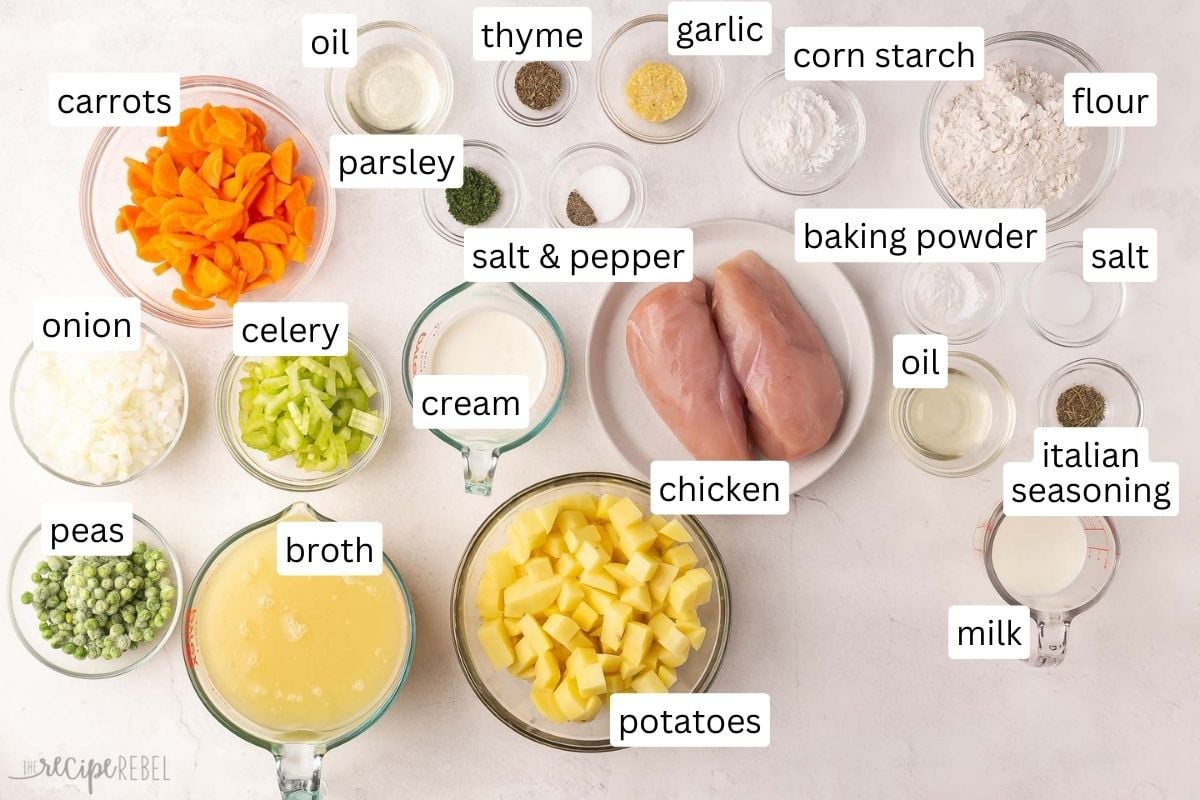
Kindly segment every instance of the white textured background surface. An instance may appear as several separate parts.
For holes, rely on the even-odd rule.
[[[971,526],[999,497],[1000,464],[973,478],[953,481],[929,477],[910,465],[889,441],[885,418],[890,335],[905,329],[898,294],[900,266],[847,266],[875,321],[880,374],[870,415],[857,442],[837,468],[802,493],[787,519],[709,519],[731,574],[734,614],[731,643],[716,690],[769,692],[773,700],[773,744],[768,750],[658,750],[590,756],[559,753],[526,741],[499,724],[472,695],[456,665],[448,629],[452,571],[471,532],[496,503],[536,480],[568,471],[624,467],[594,424],[579,366],[599,287],[531,286],[566,328],[576,374],[563,410],[537,441],[503,458],[491,501],[462,495],[457,455],[434,437],[406,426],[404,401],[383,454],[357,478],[312,500],[333,518],[383,520],[388,548],[416,596],[419,641],[412,679],[379,725],[326,759],[330,798],[473,797],[1135,798],[1200,797],[1200,621],[1197,584],[1196,506],[1198,355],[1195,266],[1197,90],[1194,36],[1200,17],[1187,0],[1064,2],[776,2],[776,56],[726,60],[726,99],[705,129],[684,143],[654,148],[625,138],[602,114],[592,89],[593,66],[582,64],[583,93],[565,122],[540,131],[519,127],[498,111],[491,84],[494,66],[470,60],[470,2],[146,2],[45,4],[0,0],[0,270],[0,361],[7,375],[29,337],[28,303],[36,295],[110,292],[86,250],[78,224],[77,183],[92,132],[45,125],[48,71],[168,71],[233,75],[278,93],[323,137],[335,131],[322,99],[322,73],[299,66],[299,15],[314,11],[355,11],[361,21],[400,18],[431,32],[452,57],[457,87],[447,131],[495,141],[513,154],[536,192],[554,154],[583,140],[605,140],[629,151],[646,172],[650,194],[645,225],[668,225],[738,215],[789,225],[795,201],[760,186],[738,157],[734,125],[743,93],[781,62],[782,28],[789,24],[983,25],[989,34],[1016,29],[1050,30],[1078,43],[1110,71],[1157,71],[1161,96],[1160,127],[1130,131],[1121,170],[1085,224],[1158,227],[1162,252],[1159,283],[1132,288],[1128,312],[1113,336],[1086,351],[1128,366],[1146,393],[1153,457],[1183,462],[1184,514],[1176,519],[1119,521],[1125,556],[1108,597],[1076,622],[1065,666],[1048,672],[1009,662],[950,662],[946,657],[946,607],[997,599],[970,550]],[[204,711],[188,684],[177,641],[145,667],[119,679],[90,684],[54,675],[25,654],[7,624],[0,625],[0,799],[86,797],[86,788],[50,780],[11,782],[24,758],[63,755],[105,757],[130,752],[166,755],[170,784],[97,784],[97,798],[268,798],[275,790],[271,757],[227,733]],[[427,229],[414,192],[341,192],[334,243],[305,299],[347,299],[356,331],[380,354],[400,395],[401,347],[410,321],[427,302],[459,281],[459,252]],[[294,499],[243,474],[219,443],[211,408],[212,380],[228,349],[228,333],[158,325],[186,366],[194,403],[182,443],[167,463],[123,492],[180,552],[189,579],[216,542]],[[918,123],[928,84],[855,84],[868,118],[867,152],[847,181],[809,203],[832,206],[939,206],[919,158]],[[1009,265],[1009,306],[999,327],[971,348],[993,361],[1013,385],[1021,415],[1009,458],[1029,458],[1035,393],[1048,373],[1078,354],[1050,346],[1025,327],[1013,291],[1022,267]],[[32,465],[6,424],[0,432],[5,564],[47,499],[115,498],[114,493],[72,489]],[[628,1],[595,5],[595,53],[621,22],[666,5]],[[527,201],[521,223],[541,224],[538,203]],[[1050,236],[1051,243],[1078,237],[1080,225]]]

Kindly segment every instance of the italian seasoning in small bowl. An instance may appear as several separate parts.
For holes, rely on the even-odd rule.
[[[495,89],[498,103],[507,116],[517,122],[532,127],[541,127],[550,125],[564,118],[574,104],[578,91],[578,76],[574,64],[566,61],[544,61],[522,62],[507,61],[500,64],[496,72]]]
[[[1044,427],[1141,427],[1143,419],[1143,398],[1140,390],[1130,374],[1112,361],[1096,358],[1083,358],[1065,365],[1051,376],[1041,390],[1038,401],[1040,424]]]

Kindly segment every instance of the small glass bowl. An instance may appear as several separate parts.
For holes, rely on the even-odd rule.
[[[86,679],[108,678],[128,673],[158,653],[170,638],[178,622],[185,597],[183,578],[178,557],[160,533],[142,517],[134,515],[133,542],[146,541],[148,548],[162,552],[170,566],[170,575],[176,590],[176,597],[172,602],[171,618],[150,643],[143,643],[112,660],[100,658],[79,660],[55,650],[41,636],[36,613],[33,608],[20,603],[21,594],[33,587],[29,577],[44,558],[41,547],[39,525],[24,539],[16,554],[9,572],[9,602],[10,618],[20,640],[28,652],[41,663],[60,674]]]
[[[951,344],[962,345],[978,340],[1001,318],[1005,303],[1005,285],[1000,267],[993,263],[977,262],[956,264],[970,271],[985,288],[986,294],[979,308],[970,318],[957,323],[949,323],[938,319],[931,313],[932,309],[922,306],[918,296],[922,274],[937,264],[917,263],[910,266],[905,273],[902,284],[902,301],[909,323],[922,333],[946,335]]]
[[[1027,321],[1036,332],[1051,343],[1066,347],[1080,347],[1096,343],[1111,332],[1123,314],[1127,292],[1125,283],[1087,282],[1082,275],[1082,242],[1075,241],[1057,244],[1048,249],[1046,260],[1028,270],[1021,284],[1021,302]],[[1073,302],[1064,302],[1063,289],[1079,295]]]
[[[1142,426],[1144,409],[1142,393],[1130,374],[1113,362],[1098,358],[1083,358],[1067,364],[1055,372],[1041,388],[1038,399],[1040,426],[1045,427],[1062,427],[1057,418],[1057,401],[1062,392],[1076,385],[1092,386],[1105,397],[1105,415],[1099,427],[1138,427]]]
[[[373,127],[358,118],[347,102],[347,81],[357,67],[328,69],[325,78],[325,97],[328,108],[337,126],[346,134],[429,134],[437,132],[445,122],[453,102],[454,84],[449,58],[435,40],[414,26],[402,22],[378,21],[358,28],[358,62],[361,66],[374,50],[385,47],[404,47],[415,51],[426,58],[432,67],[439,84],[440,96],[438,101],[418,123],[405,130],[385,130]]]
[[[152,337],[160,342],[176,370],[182,389],[182,403],[180,411],[180,424],[172,440],[155,461],[124,479],[98,484],[88,482],[66,475],[43,463],[27,442],[23,433],[17,406],[17,395],[24,376],[23,369],[34,353],[32,342],[19,357],[14,373],[10,391],[10,412],[13,425],[18,440],[30,456],[45,470],[59,479],[79,486],[98,487],[108,487],[121,485],[131,482],[144,475],[164,461],[171,453],[181,439],[187,420],[189,405],[189,393],[186,374],[178,357],[165,340],[143,323],[142,328],[143,337]]]
[[[579,85],[578,73],[573,62],[565,61],[546,61],[562,75],[562,94],[554,104],[542,110],[535,110],[524,104],[519,98],[515,89],[515,82],[518,71],[529,62],[505,61],[498,65],[495,78],[495,92],[500,107],[509,118],[521,124],[533,127],[542,127],[552,125],[566,116],[573,106],[577,98]]]
[[[862,107],[854,93],[844,83],[819,81],[807,82],[788,81],[782,69],[761,80],[747,95],[740,112],[738,124],[738,142],[742,158],[753,174],[766,185],[786,194],[804,196],[822,193],[840,184],[849,174],[864,152],[866,137],[866,121]],[[755,148],[755,131],[761,114],[774,98],[791,87],[807,87],[826,99],[837,114],[838,124],[842,126],[841,141],[832,161],[822,169],[789,175],[771,172]]]
[[[261,357],[228,356],[217,375],[214,406],[218,430],[227,449],[236,462],[247,472],[264,483],[279,489],[294,491],[316,491],[326,489],[341,483],[364,468],[381,449],[389,427],[391,404],[390,391],[382,365],[360,340],[351,334],[348,347],[355,360],[366,372],[378,391],[370,400],[372,411],[380,417],[383,426],[379,435],[374,437],[366,451],[351,455],[348,468],[327,473],[302,470],[296,464],[289,454],[272,461],[262,452],[251,448],[242,441],[238,425],[240,381],[245,375],[243,365],[248,361],[257,361]]]
[[[651,14],[633,19],[615,31],[602,49],[596,67],[598,98],[603,109],[612,122],[627,135],[645,142],[659,144],[676,142],[689,138],[700,130],[711,117],[721,99],[724,81],[723,66],[719,57],[711,56],[671,57],[667,52],[667,14]],[[687,98],[683,109],[672,119],[659,123],[645,121],[631,110],[625,96],[625,86],[631,74],[646,61],[668,62],[683,75],[687,86]]]
[[[565,751],[600,752],[620,749],[610,744],[607,710],[588,723],[555,723],[543,718],[529,698],[531,684],[491,665],[476,635],[480,620],[475,603],[478,584],[484,573],[486,557],[504,548],[507,526],[518,513],[559,497],[580,492],[617,494],[629,497],[646,512],[650,505],[649,485],[642,481],[609,473],[573,473],[551,478],[528,487],[497,508],[476,531],[458,566],[452,592],[452,628],[457,659],[475,694],[499,721],[529,740]],[[676,517],[693,538],[692,545],[699,560],[697,566],[707,569],[713,578],[713,598],[699,610],[700,619],[708,631],[702,647],[678,668],[678,681],[672,693],[697,693],[709,690],[720,668],[728,641],[731,616],[729,583],[719,551],[700,521],[691,515]]]
[[[1097,201],[1112,180],[1120,161],[1124,142],[1124,128],[1085,128],[1090,146],[1080,160],[1078,182],[1046,207],[1047,231],[1052,232],[1068,225],[1085,215]],[[1066,39],[1047,33],[1028,31],[1016,31],[989,37],[985,42],[985,60],[989,63],[1008,58],[1051,74],[1061,83],[1067,72],[1102,72],[1101,68],[1089,54]],[[921,144],[923,161],[929,178],[934,188],[949,207],[965,207],[951,193],[944,183],[935,163],[932,148],[933,129],[943,103],[967,86],[967,82],[939,82],[933,86],[924,108],[921,124]]]
[[[232,324],[233,307],[217,300],[211,309],[193,311],[172,301],[172,292],[181,286],[176,272],[156,276],[152,263],[139,259],[129,233],[117,233],[113,223],[121,206],[132,203],[126,181],[125,157],[142,158],[148,148],[163,143],[154,128],[136,127],[102,128],[86,158],[80,186],[80,214],[84,237],[93,258],[102,273],[121,295],[138,298],[146,312],[165,321],[190,327],[224,327]],[[213,76],[188,76],[181,79],[181,104],[184,109],[208,103],[248,108],[264,120],[268,130],[268,147],[291,137],[298,153],[297,174],[311,175],[315,182],[308,201],[315,207],[317,221],[305,264],[290,262],[282,279],[243,296],[246,301],[287,301],[303,290],[321,266],[331,242],[335,215],[335,194],[329,183],[325,147],[280,98],[258,87],[233,78]]]
[[[995,368],[981,358],[969,353],[951,350],[949,354],[949,371],[960,371],[974,380],[986,393],[990,401],[991,417],[989,430],[980,444],[972,451],[957,457],[947,458],[931,452],[921,445],[909,426],[907,415],[909,405],[919,392],[942,390],[905,388],[892,390],[889,408],[889,426],[894,441],[909,460],[927,472],[944,477],[965,477],[979,472],[999,458],[1010,443],[1015,427],[1015,403],[1009,386]]]
[[[516,163],[506,151],[496,145],[478,140],[466,140],[463,152],[463,167],[474,167],[487,175],[495,182],[501,193],[500,205],[489,219],[476,227],[485,228],[508,227],[516,217],[523,203],[524,181]],[[431,188],[422,189],[421,201],[424,217],[432,229],[445,240],[462,247],[467,227],[455,219],[450,213],[446,197],[446,188]]]
[[[630,184],[630,198],[624,212],[616,218],[606,223],[597,223],[591,228],[620,228],[637,226],[645,209],[647,189],[643,173],[629,155],[614,146],[602,143],[585,143],[571,147],[556,158],[547,177],[543,199],[545,214],[554,226],[562,228],[577,228],[566,215],[566,204],[568,196],[574,188],[573,182],[588,169],[600,165],[612,166],[624,174]]]

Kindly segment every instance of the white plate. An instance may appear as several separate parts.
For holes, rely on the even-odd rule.
[[[794,261],[793,233],[764,223],[736,218],[692,224],[694,235],[694,275],[711,283],[718,264],[749,248],[778,270],[823,335],[838,366],[845,387],[845,407],[837,431],[826,446],[814,454],[791,462],[791,487],[794,494],[826,473],[848,449],[866,416],[874,375],[874,345],[869,319],[857,293],[838,267],[831,263],[799,264]],[[631,467],[646,477],[652,460],[685,460],[691,457],[647,401],[636,380],[625,349],[626,320],[636,303],[650,288],[642,284],[614,283],[600,303],[592,323],[586,351],[586,374],[590,401],[606,435]]]

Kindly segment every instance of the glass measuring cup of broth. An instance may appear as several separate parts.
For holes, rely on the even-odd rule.
[[[1105,593],[1114,576],[1120,555],[1119,541],[1113,521],[1107,517],[1007,517],[1000,502],[987,519],[980,521],[975,530],[974,547],[994,588],[1009,605],[1027,606],[1037,631],[1036,649],[1028,659],[1032,666],[1056,666],[1064,660],[1070,627],[1075,617],[1095,605]]]
[[[321,768],[325,752],[360,735],[383,715],[407,679],[413,656],[414,616],[409,593],[394,565],[384,553],[380,576],[280,576],[276,569],[276,525],[282,521],[331,521],[305,503],[296,503],[267,519],[252,523],[223,542],[205,561],[192,585],[186,605],[183,647],[189,678],[202,703],[221,724],[246,741],[267,749],[275,756],[280,794],[287,800],[314,800],[322,796]]]
[[[565,397],[568,374],[565,337],[556,321],[538,301],[514,284],[463,283],[434,300],[418,317],[409,332],[405,347],[404,389],[411,405],[413,401],[413,377],[424,374],[453,375],[528,375],[530,382],[529,428],[521,429],[470,430],[432,430],[436,436],[460,452],[463,460],[465,490],[471,494],[490,495],[499,456],[531,440],[549,424]]]

